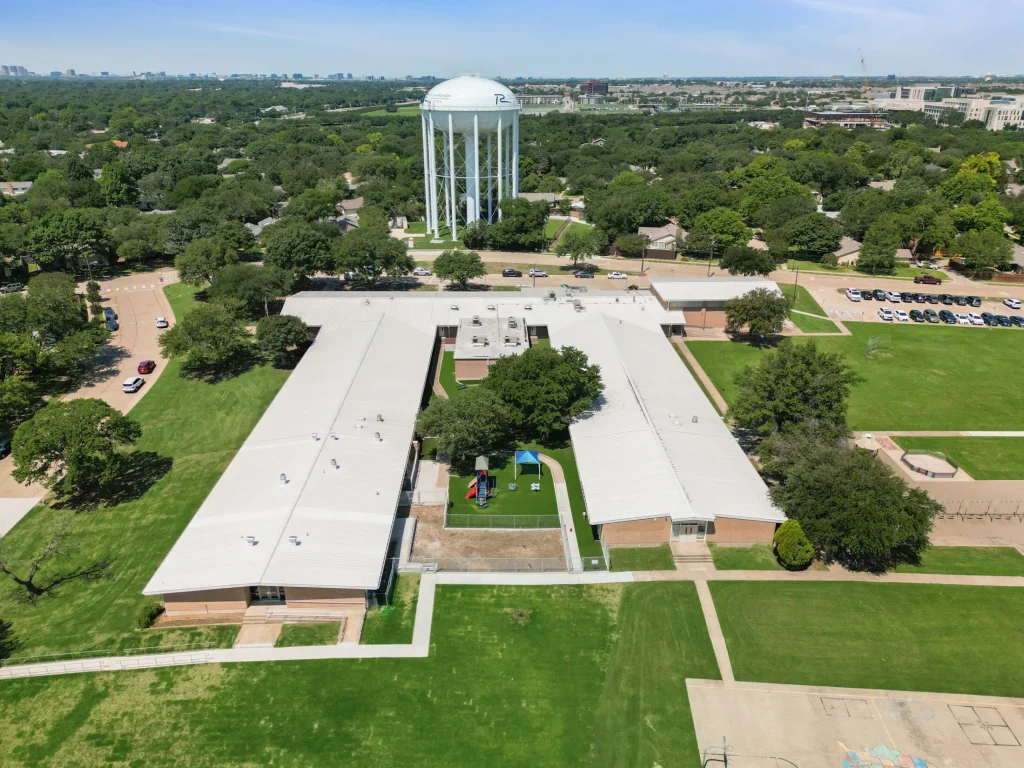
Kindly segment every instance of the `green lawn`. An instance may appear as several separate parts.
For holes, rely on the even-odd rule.
[[[360,642],[366,644],[378,644],[411,643],[420,582],[419,574],[398,574],[391,606],[372,609],[367,613],[363,627]]]
[[[1014,588],[904,584],[756,582],[714,582],[709,583],[737,679],[745,681],[1024,697],[1024,641],[1020,621],[1024,605],[1024,590]]]
[[[893,440],[904,450],[917,449],[937,451],[947,455],[975,480],[1024,480],[1024,438],[1016,437],[950,437],[894,436]]]
[[[144,430],[135,450],[152,454],[153,465],[168,471],[136,499],[74,516],[71,534],[81,547],[72,563],[87,563],[108,555],[112,558],[110,578],[94,582],[72,582],[33,608],[17,600],[5,582],[0,590],[0,617],[12,623],[23,656],[93,649],[124,649],[155,641],[165,645],[211,640],[220,644],[224,639],[224,628],[137,632],[134,618],[147,599],[140,592],[286,379],[287,372],[260,366],[241,376],[212,385],[179,378],[176,361],[160,361],[167,368],[130,413]],[[34,509],[3,540],[15,558],[32,555],[44,544],[56,512],[45,506]],[[172,295],[177,286],[167,286],[176,313],[186,305],[182,296]]]
[[[671,548],[667,543],[653,547],[619,548],[610,549],[611,571],[639,571],[676,570]]]
[[[700,768],[684,679],[719,677],[693,583],[652,584],[519,587],[439,586],[438,591],[429,658],[310,661],[169,668],[101,675],[79,675],[11,681],[0,684],[0,740],[5,768],[51,768],[55,766],[144,765],[148,768],[273,765],[288,768],[337,765],[392,766],[413,760],[419,766],[519,765],[524,766],[628,768],[659,765]]]
[[[548,240],[552,240],[566,224],[566,219],[551,219],[549,218],[546,223],[544,232],[545,236]]]
[[[794,324],[798,328],[805,333],[839,333],[839,329],[833,321],[825,318],[815,317],[795,312],[791,312],[789,318]]]
[[[588,231],[594,228],[590,225],[575,220],[570,222],[567,231]]]
[[[165,286],[163,290],[174,315],[176,320],[180,320],[183,315],[194,306],[196,294],[200,292],[201,288],[192,286],[180,282]]]
[[[847,322],[852,335],[815,338],[819,349],[842,353],[863,381],[852,389],[848,418],[853,430],[1024,430],[1024,411],[1020,407],[1019,387],[1014,377],[1006,373],[1019,369],[1024,361],[1024,347],[1016,334],[980,331],[970,328],[905,325],[895,326],[864,322]],[[733,376],[743,367],[758,360],[766,351],[741,342],[690,341],[686,344],[727,402],[732,402],[736,393]],[[869,337],[882,332],[892,335],[891,357],[868,359],[864,351]]]
[[[778,562],[771,544],[763,543],[754,544],[749,546],[726,546],[710,543],[709,546],[716,570],[785,570]]]
[[[805,287],[800,285],[786,284],[781,284],[780,288],[786,296],[792,303],[792,308],[799,311],[813,314],[821,317],[825,317],[826,313]]]
[[[677,344],[673,344],[677,354],[687,368],[705,396],[719,414],[723,415],[716,401],[711,396],[707,388],[695,371],[693,367]]]
[[[893,572],[903,573],[942,574],[991,576],[1024,576],[1024,557],[1013,547],[933,547],[926,549],[918,565],[901,565],[892,569]]]
[[[869,272],[859,270],[855,266],[844,264],[831,269],[817,262],[790,259],[787,264],[788,270],[795,271],[799,265],[799,272],[811,272],[825,274],[841,274],[854,277],[881,277],[911,279],[920,275],[929,275],[942,279],[949,280],[948,275],[940,271],[899,264],[891,275],[885,275],[881,274],[873,275]]]
[[[466,498],[473,476],[449,475],[449,512],[453,515],[461,514],[480,515],[541,515],[558,517],[553,483],[548,472],[535,466],[518,466],[518,477],[514,479],[514,462],[511,456],[506,459],[492,457],[490,461],[490,476],[497,480],[486,508],[478,506],[475,495],[471,500]],[[540,484],[540,491],[532,491],[529,486],[535,482]],[[516,490],[508,490],[509,483],[516,483]]]
[[[338,643],[340,628],[340,622],[330,623],[300,624],[285,624],[274,647],[291,647],[321,645],[333,645]]]
[[[383,108],[363,113],[367,117],[379,117],[384,116],[395,117],[402,116],[400,117],[417,116],[421,114],[420,106],[399,106],[395,112],[390,112]]]

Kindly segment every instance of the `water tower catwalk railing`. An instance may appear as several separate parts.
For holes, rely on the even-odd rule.
[[[479,113],[424,109],[421,115],[424,164],[427,230],[440,238],[442,223],[447,226],[451,239],[457,239],[460,229],[480,219],[492,224],[501,218],[500,203],[506,198],[518,196],[518,155],[519,133],[518,107]]]

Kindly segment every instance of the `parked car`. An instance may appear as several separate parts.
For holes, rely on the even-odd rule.
[[[943,323],[950,324],[957,324],[957,319],[955,314],[948,310],[942,310],[939,314],[940,319]]]
[[[610,279],[627,279],[627,275],[623,273],[615,271],[617,272],[611,272],[606,276]]]
[[[522,271],[510,268],[507,268],[502,270],[502,277],[522,277]]]
[[[990,326],[997,325],[994,314],[990,312],[984,312],[980,315],[985,325]]]
[[[158,329],[165,329],[169,327],[169,323],[166,318],[162,317],[157,317],[155,322]]]
[[[984,325],[984,322],[979,313],[969,312],[967,316],[970,321],[972,325],[978,325],[976,326]]]
[[[957,324],[960,325],[971,325],[971,322],[967,315],[959,312],[956,316]]]
[[[926,294],[925,296],[927,303],[932,304],[939,304],[939,299],[938,295],[930,294]]]
[[[0,439],[0,459],[4,458],[10,454],[12,446],[12,442],[10,438]]]
[[[432,271],[426,268],[422,267],[417,267],[412,271],[412,275],[417,276],[432,276]]]
[[[862,300],[870,301],[874,300],[874,296],[873,291],[869,290],[865,290],[859,293]]]
[[[119,325],[116,320],[108,317],[105,321],[105,325],[107,329],[112,332],[119,330]]]
[[[892,310],[887,307],[880,307],[877,313],[879,318],[884,321],[892,321],[894,317]]]
[[[999,325],[1005,327],[1012,327],[1012,323],[1009,317],[1005,315],[996,315],[995,318]]]
[[[885,298],[894,303],[901,303],[901,297],[900,293],[893,291],[886,291],[885,294]]]
[[[575,278],[594,278],[594,273],[587,271],[581,270],[574,273]]]
[[[900,295],[901,301],[904,303],[912,303],[914,300],[914,296],[912,292],[901,292]]]
[[[3,295],[20,292],[24,287],[23,283],[17,282],[5,283],[7,284],[0,285],[0,295]]]
[[[530,277],[548,277],[548,273],[544,270],[535,268],[531,268],[528,273]]]
[[[958,296],[953,297],[955,302],[957,306],[966,306],[969,304],[968,297],[964,296]]]
[[[977,308],[981,306],[981,298],[977,296],[968,296],[967,299],[969,306]]]
[[[929,275],[919,275],[914,277],[914,283],[918,284],[939,285],[942,283],[942,279]]]
[[[913,298],[915,303],[926,303],[926,296],[921,293],[914,293]]]
[[[1021,328],[1024,328],[1024,317],[1014,315],[1009,317],[1014,326]]]
[[[910,319],[916,323],[921,323],[925,322],[925,315],[921,310],[917,309],[912,309],[909,314]]]
[[[109,307],[103,308],[104,320],[115,320],[119,317],[114,310]]]
[[[908,322],[909,318],[907,312],[900,309],[898,309],[893,312],[896,321],[903,322]]]
[[[125,380],[122,385],[122,391],[126,393],[135,393],[143,386],[144,381],[141,377],[135,376],[136,377],[131,377]]]
[[[933,309],[929,308],[924,311],[925,320],[929,323],[936,323],[940,322],[938,314]]]
[[[1020,300],[1013,298],[1004,299],[1002,303],[1006,306],[1011,309],[1021,309],[1022,304]]]
[[[880,301],[884,301],[886,298],[886,292],[880,289],[874,289],[873,293],[875,300]]]
[[[954,303],[954,299],[951,295],[947,294],[943,294],[939,295],[940,302],[944,305],[951,305]]]
[[[851,301],[855,302],[859,302],[862,300],[860,290],[851,287],[846,289],[846,297]]]
[[[138,364],[137,370],[139,374],[148,374],[152,373],[155,369],[156,365],[155,361],[151,360],[143,360]]]

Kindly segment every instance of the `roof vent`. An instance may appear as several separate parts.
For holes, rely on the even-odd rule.
[[[282,484],[286,484],[289,482],[285,473],[281,473],[280,476],[280,481]]]
[[[692,423],[697,423],[698,421],[698,417],[697,415],[693,415],[692,419]]]
[[[320,440],[320,436],[318,432],[313,432],[312,434],[312,438],[313,440],[318,442]]]
[[[335,440],[339,439],[336,433],[337,432],[331,432],[329,433],[329,437]]]
[[[450,307],[451,310],[458,311],[459,307],[457,304],[452,304]]]
[[[250,546],[254,546],[257,544],[257,540],[255,536],[250,535],[245,537],[246,542]]]
[[[383,418],[382,414],[378,413],[376,416],[376,420],[379,422],[384,422],[384,418]]]
[[[331,458],[330,461],[331,466],[335,468],[335,469],[339,468],[338,462],[335,458]]]
[[[496,306],[492,304],[488,304],[490,305],[487,305],[487,310],[492,311],[496,311]]]
[[[532,310],[532,306],[531,304],[527,304],[523,306],[525,310]]]
[[[379,432],[375,432],[375,438],[380,442],[382,442],[382,438],[380,433]]]
[[[298,546],[300,543],[298,537],[293,535],[294,536],[289,536],[288,541],[295,546]]]

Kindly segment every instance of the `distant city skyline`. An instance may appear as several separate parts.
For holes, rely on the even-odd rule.
[[[163,71],[169,73],[328,74],[338,72],[401,78],[408,74],[447,77],[466,72],[505,77],[721,77],[858,75],[862,48],[871,76],[971,76],[1024,74],[1024,60],[1015,44],[993,44],[995,30],[1016,28],[1024,18],[1024,0],[1005,0],[980,7],[955,0],[851,0],[723,0],[714,4],[644,0],[627,5],[598,0],[573,13],[553,9],[549,3],[526,0],[511,6],[485,6],[460,0],[442,7],[404,0],[383,0],[368,11],[363,3],[298,0],[285,4],[263,0],[179,1],[171,7],[105,0],[82,5],[65,0],[34,0],[5,10],[3,63],[20,65],[40,74],[73,69],[79,73]]]

